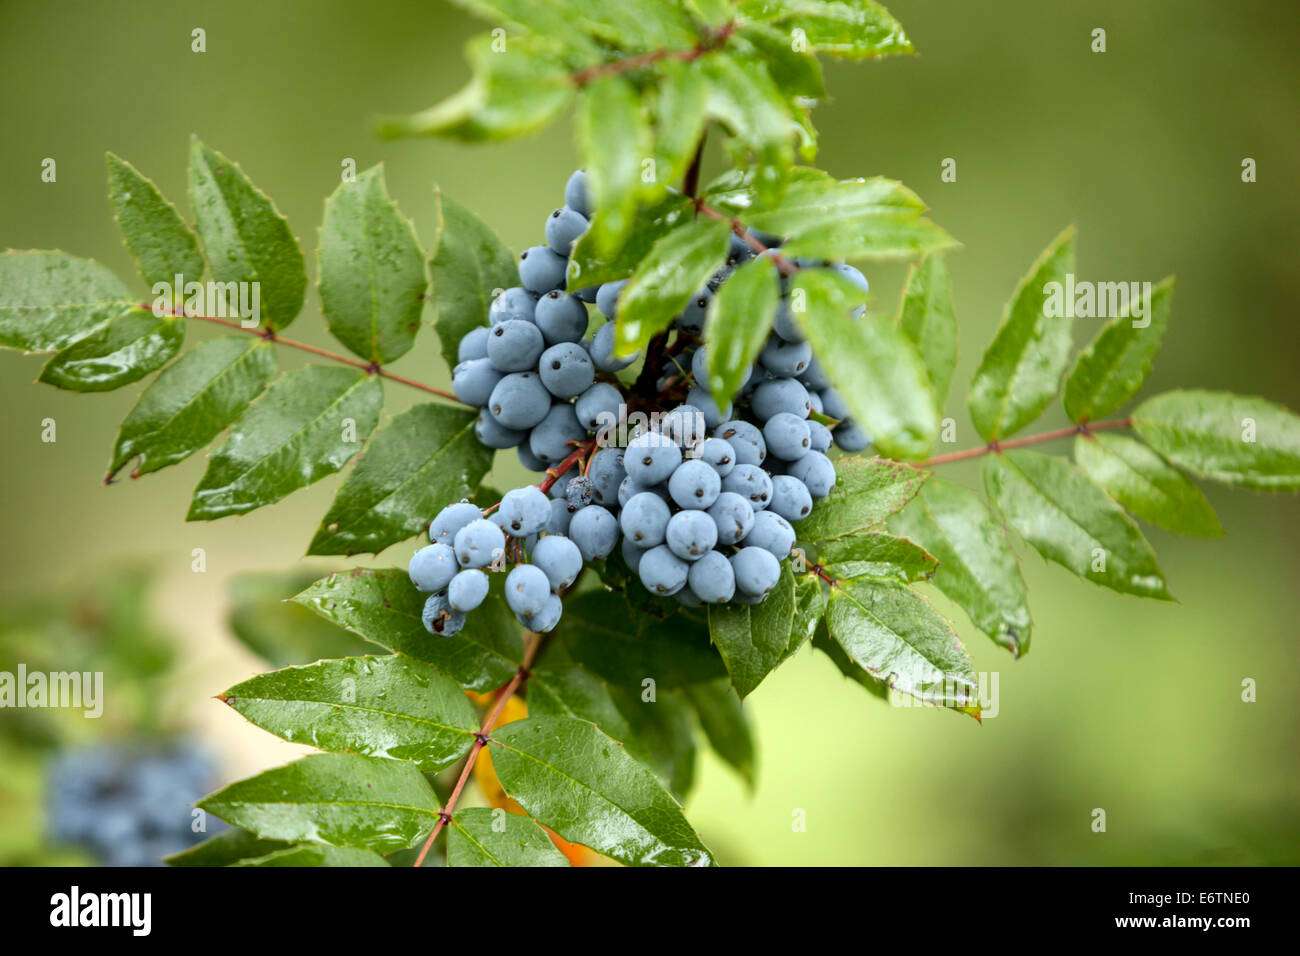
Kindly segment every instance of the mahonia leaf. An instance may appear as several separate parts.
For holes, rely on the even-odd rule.
[[[620,247],[633,228],[638,197],[643,191],[641,176],[643,159],[651,155],[651,132],[646,114],[635,87],[623,76],[610,75],[597,78],[586,87],[584,100],[578,115],[578,139],[586,171],[590,201],[594,211],[585,239],[599,255],[609,257]]]
[[[364,451],[342,485],[308,548],[309,555],[375,553],[425,530],[432,515],[448,504],[473,495],[492,463],[492,452],[475,437],[473,412],[425,402],[396,415],[370,438]]]
[[[828,657],[844,677],[848,678],[861,686],[874,696],[885,701],[889,701],[889,687],[881,680],[875,677],[853,660],[837,642],[831,638],[824,620],[817,626],[810,645]]]
[[[540,827],[530,819],[493,807],[472,807],[458,810],[449,822],[447,842],[447,865],[453,867],[568,867],[570,862]]]
[[[653,106],[655,120],[654,137],[655,172],[658,179],[666,183],[681,182],[694,156],[706,123],[707,85],[695,62],[666,60],[658,65],[659,76]]]
[[[842,276],[825,269],[802,269],[795,277],[790,292],[792,312],[825,371],[844,398],[856,421],[866,430],[882,453],[897,458],[924,458],[938,432],[939,420],[929,382],[915,346],[890,318],[869,315],[854,319],[849,313],[862,302],[862,292]]]
[[[917,493],[929,474],[902,463],[879,458],[841,458],[836,461],[837,481],[830,495],[816,503],[811,513],[795,527],[799,540],[812,543],[824,542],[880,527],[888,517],[903,508]]]
[[[1083,578],[1123,593],[1172,601],[1152,549],[1132,519],[1103,490],[1067,461],[1021,449],[990,456],[985,462],[984,479],[986,493],[1014,529],[1045,558],[1059,564]]]
[[[780,285],[777,270],[770,258],[763,257],[750,260],[737,269],[720,287],[710,301],[706,316],[704,339],[707,343],[708,377],[707,386],[720,408],[731,401],[746,373],[751,370],[766,342],[776,314],[780,296]]]
[[[350,754],[323,754],[311,756],[234,783],[204,798],[195,805],[227,821],[267,838],[387,851],[412,847],[424,839],[436,824],[440,808],[430,785],[416,765],[405,761],[378,759]]]
[[[932,389],[936,408],[941,411],[947,399],[952,376],[956,365],[958,334],[947,269],[943,256],[929,253],[917,264],[910,268],[898,316],[899,327],[915,344]]]
[[[287,841],[266,839],[241,828],[231,827],[190,848],[163,858],[163,862],[170,866],[183,867],[219,867],[237,864],[240,860],[262,857],[275,852],[293,848]]]
[[[685,691],[711,747],[721,759],[734,769],[746,783],[751,794],[757,786],[756,745],[752,730],[739,697],[727,679],[688,686]]]
[[[1061,316],[1048,315],[1049,283],[1063,284],[1075,268],[1074,245],[1075,230],[1071,226],[1051,243],[1020,282],[1005,311],[1003,320],[972,381],[968,399],[970,413],[978,433],[987,441],[1003,440],[1035,419],[1054,398],[1069,356],[1073,310],[1065,307]]]
[[[821,65],[806,45],[796,45],[789,34],[769,24],[756,21],[743,22],[736,33],[739,40],[732,42],[738,45],[745,44],[752,48],[751,55],[762,61],[779,89],[794,102],[797,98],[820,99],[825,93]]]
[[[922,546],[906,538],[876,531],[862,532],[827,542],[820,549],[817,562],[826,567],[833,576],[839,578],[852,578],[869,576],[909,583],[932,578],[940,561]]]
[[[680,806],[650,771],[641,766],[612,739],[588,722],[564,717],[540,717],[517,721],[494,730],[489,747],[493,766],[506,792],[532,816],[570,842],[579,843],[629,865],[710,866],[714,860],[687,821]]]
[[[785,655],[787,659],[801,649],[813,636],[825,613],[825,601],[821,580],[813,573],[804,573],[795,578],[794,603],[795,608],[790,637]]]
[[[142,379],[170,361],[181,349],[185,333],[184,320],[137,308],[119,314],[95,330],[62,349],[48,361],[40,376],[40,381],[66,390],[82,392],[110,391]]]
[[[794,579],[788,561],[783,561],[777,584],[761,603],[754,605],[732,604],[712,604],[708,608],[710,638],[724,660],[733,685],[742,700],[756,689],[762,681],[787,655],[794,618]]]
[[[213,278],[220,283],[250,283],[258,287],[261,327],[281,331],[295,319],[302,307],[307,283],[303,254],[289,226],[267,195],[253,185],[237,164],[195,139],[192,144],[189,172],[191,199],[196,214],[198,231]]]
[[[983,633],[1018,657],[1028,649],[1032,630],[1026,587],[1002,526],[994,520],[981,496],[946,480],[931,477],[912,504],[888,520],[891,530],[906,535],[935,556],[939,563],[931,582],[963,610]]]
[[[341,469],[354,456],[377,423],[384,396],[379,378],[348,367],[310,366],[284,375],[241,417],[225,443],[211,456],[207,469],[195,492],[186,520],[210,520],[234,514],[243,514],[274,502]]]
[[[522,664],[523,648],[518,626],[498,595],[491,595],[468,620],[463,630],[453,638],[435,636],[425,629],[420,616],[427,597],[415,589],[405,571],[357,569],[326,576],[293,599],[322,617],[379,646],[431,663],[466,689],[483,692],[505,685]]]
[[[775,203],[785,190],[793,163],[793,121],[784,97],[762,62],[716,51],[699,58],[700,69],[708,81],[707,109],[710,116],[724,125],[753,159],[754,189],[764,203]]]
[[[1100,418],[1118,409],[1138,392],[1150,371],[1156,354],[1161,346],[1167,323],[1175,281],[1171,276],[1153,288],[1149,300],[1143,303],[1143,319],[1136,318],[1136,309],[1129,309],[1132,314],[1116,315],[1105,325],[1091,344],[1080,355],[1064,386],[1064,405],[1069,418],[1076,423]]]
[[[411,222],[402,215],[388,194],[382,165],[367,170],[352,182],[342,182],[327,202],[318,251],[321,306],[331,333],[354,354],[373,363],[388,364],[410,350],[418,333],[428,280],[425,258]]]
[[[458,760],[469,750],[478,729],[476,712],[459,687],[434,667],[403,655],[382,657],[364,656],[314,662],[258,675],[227,690],[218,697],[254,724],[290,742],[310,745],[325,751],[355,753],[376,757],[413,761],[427,772],[440,771]]]
[[[391,865],[382,856],[370,850],[353,847],[340,847],[320,845],[299,845],[276,851],[260,857],[242,859],[230,865],[241,867],[384,867]]]
[[[226,427],[236,420],[271,381],[277,369],[272,345],[260,338],[227,336],[201,343],[170,366],[144,391],[121,426],[109,470],[110,479],[135,457],[140,460],[132,476],[139,476],[178,463],[213,440]]]
[[[172,204],[164,198],[155,185],[124,160],[109,151],[106,155],[109,184],[109,196],[120,231],[142,277],[151,287],[157,283],[173,284],[179,274],[184,282],[198,281],[204,273],[204,260],[195,235]]]
[[[250,572],[237,575],[229,583],[230,602],[227,623],[234,636],[273,667],[303,664],[322,659],[345,657],[365,653],[367,645],[357,637],[290,599],[315,582],[317,575],[310,571],[301,570],[286,572]]]
[[[1118,435],[1095,433],[1076,437],[1074,455],[1078,467],[1113,498],[1134,515],[1162,528],[1177,533],[1206,537],[1222,537],[1224,532],[1212,508],[1201,491],[1180,472],[1165,462],[1158,454],[1134,439]]]
[[[863,59],[883,56],[915,53],[914,47],[899,22],[880,4],[872,0],[741,0],[738,7],[744,16],[779,25],[812,51],[850,59]]]
[[[107,268],[92,260],[78,258],[59,251],[10,251],[0,255],[0,347],[36,352],[57,351],[86,336],[115,316],[137,304],[129,289]]]
[[[1155,396],[1138,407],[1132,415],[1133,426],[1139,436],[1168,461],[1196,475],[1230,485],[1270,492],[1300,491],[1300,417],[1285,408],[1261,398],[1202,390],[1177,390]]]
[[[689,200],[679,195],[668,194],[639,207],[635,213],[633,225],[623,245],[609,253],[597,248],[590,229],[577,240],[572,250],[567,271],[567,289],[572,292],[629,277],[646,257],[654,244],[679,226],[691,220],[694,210]]]

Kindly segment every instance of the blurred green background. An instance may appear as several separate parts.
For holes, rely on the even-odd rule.
[[[1147,604],[1087,585],[1025,553],[1037,634],[1030,654],[1015,662],[955,616],[980,670],[999,672],[999,714],[981,725],[950,713],[886,707],[840,677],[826,658],[805,652],[773,676],[747,703],[761,735],[761,785],[751,798],[728,769],[707,756],[689,814],[725,862],[751,864],[935,864],[1295,862],[1300,859],[1300,700],[1295,693],[1299,502],[1207,488],[1229,534],[1226,541],[1183,540],[1151,530],[1179,605]],[[950,408],[962,447],[976,443],[960,394],[1014,284],[1040,249],[1069,221],[1079,223],[1080,277],[1101,280],[1179,279],[1172,324],[1148,391],[1186,384],[1260,394],[1298,408],[1300,73],[1294,3],[1259,1],[1231,14],[1209,0],[971,3],[900,0],[889,5],[913,35],[920,57],[826,69],[831,100],[818,110],[823,166],[839,176],[887,174],[916,188],[965,247],[950,257],[963,351]],[[134,275],[105,198],[103,152],[110,148],[138,166],[184,209],[186,148],[192,132],[233,158],[274,198],[309,251],[343,158],[386,163],[389,187],[429,245],[434,183],[487,219],[514,249],[535,243],[576,159],[567,122],[533,139],[490,148],[374,138],[375,115],[423,108],[463,83],[462,40],[483,27],[444,3],[136,0],[129,4],[0,0],[0,248],[62,248]],[[237,572],[293,566],[339,483],[331,479],[250,517],[195,525],[182,520],[205,456],[141,481],[99,486],[115,431],[139,389],[90,398],[33,385],[41,359],[0,352],[0,489],[7,541],[0,555],[0,593],[18,596],[71,585],[144,554],[163,571],[158,614],[186,640],[180,672],[190,721],[220,749],[230,777],[286,761],[299,750],[250,727],[210,697],[260,667],[225,631],[226,581]],[[443,384],[448,379],[431,334],[395,370]],[[902,269],[868,268],[878,310],[893,310]],[[326,345],[314,295],[292,334]],[[30,825],[0,805],[0,831]],[[1241,183],[1242,158],[1258,161],[1258,183]],[[40,182],[42,158],[57,159],[57,183]],[[57,420],[57,443],[40,442],[41,419]],[[1091,30],[1107,30],[1107,53],[1090,53]],[[957,182],[939,182],[943,158],[957,159]],[[207,30],[207,53],[190,52],[193,28]],[[1107,833],[1091,832],[1093,808],[1107,810]],[[1258,681],[1258,702],[1241,702],[1243,679]],[[207,573],[191,572],[192,549],[206,549]],[[495,483],[523,477],[510,458]],[[412,400],[389,382],[390,409]],[[408,548],[397,547],[378,564],[404,563]],[[1079,320],[1078,339],[1090,339],[1098,320]],[[806,832],[791,829],[795,810],[806,811]],[[952,476],[977,481],[975,469],[961,465]]]

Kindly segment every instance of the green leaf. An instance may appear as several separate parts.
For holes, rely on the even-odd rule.
[[[1134,515],[1171,532],[1204,537],[1222,537],[1224,532],[1212,508],[1201,491],[1180,472],[1165,462],[1158,454],[1134,439],[1114,434],[1094,433],[1076,438],[1074,456],[1078,467],[1113,498]]]
[[[762,62],[756,59],[739,57],[724,51],[706,54],[698,60],[699,68],[708,81],[707,109],[710,116],[724,125],[752,157],[755,176],[753,185],[763,202],[772,203],[780,198],[788,182],[793,161],[794,124],[784,97]]]
[[[435,188],[435,212],[437,224],[436,246],[430,265],[432,276],[431,302],[434,314],[434,326],[440,340],[442,356],[450,369],[456,365],[459,342],[472,328],[487,324],[489,307],[497,290],[503,290],[517,284],[517,264],[513,255],[487,224],[461,205]]]
[[[812,640],[812,647],[829,657],[840,673],[861,686],[874,696],[887,702],[889,701],[889,689],[887,684],[873,676],[851,658],[838,643],[831,638],[823,620],[817,628]]]
[[[891,55],[915,53],[914,47],[901,26],[883,6],[873,0],[741,0],[739,7],[744,16],[781,25],[792,34],[796,29],[802,31],[804,40],[812,51],[845,58],[862,59]]]
[[[431,517],[447,504],[473,495],[492,463],[492,451],[481,444],[474,433],[475,413],[425,402],[395,416],[369,439],[366,448],[337,493],[308,550],[309,555],[375,553],[425,530]]]
[[[695,63],[668,59],[657,65],[658,83],[653,107],[655,120],[654,137],[655,168],[656,176],[662,183],[678,183],[682,181],[692,160],[706,124],[707,84]]]
[[[514,722],[497,729],[489,746],[494,768],[506,792],[533,817],[569,841],[582,844],[628,865],[712,866],[712,856],[692,830],[679,805],[650,772],[638,764],[618,743],[585,721],[562,717],[539,717]]]
[[[299,845],[280,850],[255,858],[242,859],[230,865],[242,867],[385,867],[390,865],[382,856],[370,850],[351,847],[339,847],[320,845]]]
[[[358,451],[377,423],[384,396],[379,378],[349,367],[311,366],[288,373],[278,380],[239,419],[225,443],[210,458],[207,469],[195,492],[186,520],[208,520],[251,511],[274,502],[341,469]]]
[[[819,550],[818,563],[826,567],[836,578],[853,578],[867,576],[894,580],[905,583],[931,579],[939,564],[939,560],[920,545],[906,538],[880,532],[863,532],[828,542]]]
[[[829,496],[817,502],[808,517],[798,523],[796,529],[799,540],[812,543],[819,543],[844,537],[862,531],[880,527],[888,517],[901,509],[917,494],[929,475],[905,464],[879,458],[841,458],[836,461],[837,483]]]
[[[830,636],[853,662],[898,692],[907,694],[927,704],[952,708],[979,715],[977,679],[967,653],[946,621],[918,594],[908,587],[872,578],[841,581],[831,589],[826,620]]]
[[[915,344],[933,391],[936,409],[942,410],[946,402],[957,358],[957,325],[954,313],[947,267],[941,255],[929,254],[909,270],[898,318],[899,327]]]
[[[635,87],[621,75],[605,75],[597,78],[587,86],[577,120],[579,145],[586,170],[591,204],[595,210],[586,238],[596,252],[606,257],[616,252],[633,228],[638,194],[642,192],[641,173],[643,160],[651,155],[651,131]]]
[[[322,750],[413,761],[427,772],[435,772],[453,764],[469,750],[478,729],[476,713],[460,687],[432,666],[402,655],[350,657],[295,666],[257,676],[226,691],[220,698],[252,723],[290,742],[310,745]]]
[[[915,346],[892,320],[882,316],[851,317],[851,311],[861,303],[863,294],[842,276],[823,269],[804,269],[795,276],[790,293],[792,312],[825,370],[853,413],[853,418],[872,436],[875,446],[886,456],[901,458],[924,458],[938,432],[939,420],[929,382]]]
[[[1029,648],[1032,629],[1025,584],[1002,525],[994,520],[981,496],[947,480],[931,477],[912,504],[890,519],[889,528],[918,542],[940,561],[932,583],[968,615],[979,629],[1018,658]]]
[[[790,638],[785,657],[789,658],[803,647],[813,635],[825,614],[825,599],[820,579],[814,573],[805,573],[795,578],[794,603],[795,607]]]
[[[286,220],[281,216],[269,197],[252,184],[239,166],[195,139],[192,144],[189,174],[191,198],[196,213],[198,232],[214,279],[218,282],[258,283],[261,327],[280,330],[288,326],[302,309],[307,282],[303,254]]]
[[[474,807],[457,811],[451,820],[447,841],[447,864],[452,867],[568,867],[568,860],[539,826],[532,820],[492,807]]]
[[[597,248],[590,229],[577,240],[571,253],[567,273],[567,287],[570,292],[628,278],[649,253],[652,246],[664,236],[692,218],[695,211],[689,201],[680,195],[668,194],[637,208],[632,227],[622,246],[610,252]]]
[[[751,728],[739,698],[727,679],[688,686],[685,693],[695,711],[709,744],[722,760],[738,772],[752,793],[756,786],[756,747]]]
[[[204,260],[195,235],[172,204],[162,196],[156,186],[129,163],[109,151],[106,155],[109,185],[109,196],[120,231],[142,277],[151,287],[157,283],[173,284],[179,274],[185,282],[200,280],[204,272]]]
[[[376,645],[431,663],[467,689],[486,692],[507,683],[522,663],[523,651],[518,625],[502,601],[493,595],[469,618],[464,629],[453,638],[435,637],[424,628],[420,616],[427,597],[414,589],[405,571],[357,569],[326,576],[293,600]]]
[[[1261,398],[1200,390],[1180,390],[1160,394],[1144,402],[1132,413],[1133,426],[1140,437],[1171,463],[1198,476],[1227,484],[1266,492],[1300,491],[1300,418],[1286,408]]]
[[[622,594],[603,590],[580,593],[567,601],[564,616],[556,632],[573,659],[593,673],[614,684],[637,685],[646,677],[654,679],[661,688],[673,688],[722,676],[726,673],[722,660],[710,645],[707,624],[702,615],[696,616],[679,611],[666,615],[656,604],[632,605]]]
[[[778,205],[746,216],[748,226],[787,237],[789,241],[782,248],[783,255],[834,259],[859,258],[882,259],[909,258],[956,245],[954,238],[922,215],[926,207],[916,194],[897,182],[879,177],[839,181],[824,178],[804,178],[793,181]]]
[[[67,390],[82,392],[110,391],[140,380],[168,363],[180,350],[185,334],[184,319],[155,315],[152,311],[136,308],[119,314],[100,327],[62,349],[46,363],[39,381]]]
[[[220,867],[230,865],[244,859],[259,857],[291,847],[283,841],[265,839],[241,828],[231,827],[188,849],[163,858],[163,863],[177,867]]]
[[[427,781],[415,763],[378,759],[348,754],[323,754],[310,756],[232,784],[201,800],[197,806],[231,823],[268,838],[390,851],[413,846],[424,839],[436,823],[440,807]]]
[[[768,24],[750,20],[741,24],[732,43],[736,46],[763,62],[776,85],[787,97],[817,100],[825,95],[821,66],[815,55],[802,45],[797,49],[789,34]]]
[[[709,382],[705,383],[720,406],[730,401],[766,343],[776,313],[780,295],[780,285],[775,265],[770,258],[755,258],[741,266],[721,285],[709,303],[704,337],[707,344]]]
[[[36,352],[57,351],[87,335],[137,302],[138,298],[109,270],[93,260],[76,258],[61,251],[7,251],[0,256],[0,347]]]
[[[1113,307],[1114,317],[1105,325],[1091,344],[1080,354],[1064,388],[1064,406],[1073,422],[1095,420],[1117,410],[1137,393],[1152,368],[1153,360],[1161,345],[1167,324],[1175,280],[1171,276],[1157,285],[1146,302],[1142,320],[1136,317],[1137,308],[1130,308],[1130,314],[1121,316],[1117,306]],[[1098,284],[1098,297],[1107,284]]]
[[[1154,552],[1136,525],[1106,493],[1066,460],[1017,449],[987,458],[983,475],[986,493],[1017,532],[1045,558],[1054,561],[1083,578],[1124,593],[1171,601]]]
[[[220,431],[237,419],[273,378],[277,369],[272,345],[254,337],[226,336],[201,343],[170,366],[145,390],[121,426],[109,470],[111,478],[135,457],[140,459],[133,476],[143,475],[177,463],[208,444]]]
[[[645,348],[654,335],[670,326],[673,320],[706,285],[713,273],[725,264],[728,255],[730,227],[724,222],[702,218],[678,227],[656,242],[619,297],[615,341],[616,355],[631,355]]]
[[[327,202],[318,251],[319,287],[322,309],[331,333],[353,353],[370,362],[387,365],[411,349],[419,329],[428,279],[425,259],[413,227],[389,197],[381,164],[364,172],[353,182],[342,182]]]
[[[732,684],[742,700],[756,689],[761,682],[786,656],[794,620],[794,581],[789,561],[781,562],[781,575],[776,586],[762,603],[755,605],[710,605],[708,612],[710,637],[725,662]]]
[[[563,63],[556,55],[558,44],[554,37],[510,37],[500,48],[492,35],[481,35],[470,38],[464,51],[474,75],[464,88],[424,111],[405,117],[385,117],[380,126],[380,136],[390,137],[438,135],[467,142],[497,140],[530,134],[549,124],[568,106],[575,88]]]
[[[1061,315],[1048,315],[1051,294],[1045,288],[1051,282],[1064,286],[1066,275],[1075,272],[1074,227],[1070,227],[1053,240],[1021,281],[1005,310],[1003,320],[971,383],[968,401],[971,415],[978,433],[988,442],[1006,438],[1035,419],[1046,408],[1058,390],[1071,345],[1072,309],[1063,309]]]
[[[234,576],[229,584],[230,602],[228,625],[233,634],[256,654],[274,667],[308,663],[325,658],[346,657],[366,652],[366,645],[340,627],[322,619],[291,599],[317,580],[314,572],[251,572]]]

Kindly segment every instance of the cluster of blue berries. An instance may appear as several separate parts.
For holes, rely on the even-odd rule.
[[[110,744],[64,752],[54,758],[47,770],[47,832],[52,842],[80,847],[92,853],[103,866],[161,866],[161,857],[185,850],[217,830],[203,831],[210,823],[224,830],[224,824],[206,816],[204,826],[195,830],[192,803],[202,797],[213,785],[217,770],[206,753],[189,744],[150,745]]]
[[[411,559],[410,578],[428,597],[423,621],[432,634],[455,635],[489,592],[488,570],[506,571],[505,598],[522,625],[537,633],[553,629],[561,616],[560,594],[572,585],[584,564],[618,554],[649,592],[691,605],[722,603],[758,604],[770,593],[797,538],[794,528],[836,484],[831,444],[851,453],[865,449],[871,440],[854,422],[800,334],[789,306],[787,276],[772,333],[732,402],[720,407],[708,388],[707,345],[700,343],[711,298],[732,272],[754,255],[752,245],[766,246],[773,256],[781,238],[754,232],[755,244],[733,235],[728,259],[674,320],[675,338],[663,364],[650,370],[657,376],[654,399],[638,394],[639,407],[671,409],[651,414],[628,434],[629,395],[615,375],[640,357],[616,358],[613,350],[619,298],[627,279],[569,293],[564,290],[568,257],[591,217],[585,174],[578,170],[565,185],[565,205],[547,217],[546,243],[524,251],[519,264],[520,285],[500,292],[489,309],[489,325],[472,329],[460,342],[452,386],[459,399],[480,409],[476,432],[493,449],[515,448],[524,467],[553,476],[539,486],[516,488],[487,516],[469,501],[450,505],[433,518],[428,544]],[[835,268],[865,292],[866,278],[849,264],[795,259],[796,266]],[[556,466],[593,446],[601,446],[558,475]],[[591,303],[606,320],[588,337]],[[626,445],[616,448],[609,440],[621,429]],[[833,431],[813,416],[835,419]]]

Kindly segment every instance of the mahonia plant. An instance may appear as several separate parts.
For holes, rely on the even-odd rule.
[[[155,298],[151,303],[99,264],[58,251],[7,252],[0,260],[0,346],[52,354],[40,380],[71,391],[109,391],[157,373],[121,426],[107,474],[138,477],[180,462],[229,430],[194,492],[189,521],[245,514],[341,470],[361,453],[307,547],[309,555],[369,554],[429,533],[410,569],[340,571],[305,587],[288,607],[323,618],[319,643],[261,587],[241,607],[236,631],[265,652],[275,628],[293,632],[290,665],[232,687],[221,698],[260,728],[325,751],[228,786],[199,804],[235,827],[172,860],[185,865],[566,865],[592,851],[628,865],[711,865],[716,861],[684,816],[698,734],[753,786],[756,750],[740,701],[807,643],[870,692],[980,715],[976,671],[952,627],[913,586],[924,582],[951,599],[980,631],[1017,657],[1029,650],[1032,623],[1011,534],[1080,577],[1122,593],[1169,600],[1165,579],[1135,518],[1185,535],[1220,536],[1219,521],[1189,476],[1265,492],[1300,491],[1300,419],[1267,400],[1199,390],[1167,391],[1123,412],[1142,386],[1167,327],[1174,280],[1159,283],[1072,358],[1072,318],[1050,300],[1075,272],[1074,231],[1056,237],[1017,286],[967,393],[981,446],[933,457],[956,360],[956,324],[943,252],[954,245],[911,190],[885,178],[838,180],[814,167],[818,138],[809,115],[823,93],[819,55],[859,60],[913,52],[902,26],[873,0],[462,0],[496,27],[468,44],[473,80],[427,112],[383,122],[386,135],[436,135],[474,143],[523,136],[573,110],[582,165],[539,245],[517,260],[480,219],[440,194],[432,255],[388,196],[380,167],[344,182],[326,203],[317,256],[321,314],[348,356],[286,338],[309,284],[299,243],[285,220],[235,163],[195,140],[189,170],[194,229],[133,166],[109,154],[110,197],[126,243]],[[426,309],[455,378],[452,394],[391,371],[422,330]],[[866,278],[846,261],[912,260],[896,315],[867,311]],[[482,486],[495,448],[511,448],[545,479],[504,497]],[[612,445],[577,403],[594,390],[588,406],[646,413],[654,424]],[[698,502],[726,494],[739,533],[719,543]],[[981,491],[930,475],[937,465],[983,456]],[[436,396],[381,422],[386,388],[396,384]],[[1060,393],[1071,427],[1022,436]],[[701,182],[705,134],[723,137],[726,168]],[[229,329],[182,352],[186,325],[197,320]],[[685,412],[702,414],[712,435],[688,442],[678,428]],[[314,363],[280,373],[280,347],[308,352]],[[1028,447],[1073,437],[1074,462]],[[387,650],[385,657],[348,654],[355,636]],[[608,319],[587,342],[588,302]],[[465,806],[471,778],[489,806]],[[316,660],[311,648],[342,648],[344,656]]]

